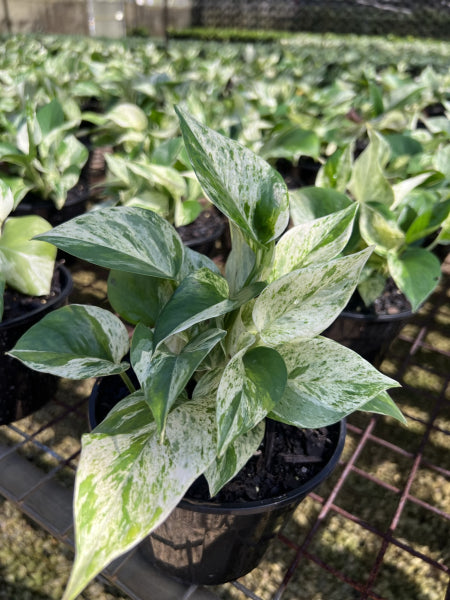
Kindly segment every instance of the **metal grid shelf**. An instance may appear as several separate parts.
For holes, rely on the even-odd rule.
[[[393,392],[408,421],[408,428],[381,416],[355,415],[349,420],[347,441],[340,464],[329,480],[299,506],[292,521],[270,548],[260,567],[239,581],[213,588],[187,586],[166,578],[148,566],[138,550],[133,551],[110,566],[101,576],[134,600],[213,600],[219,598],[265,600],[357,599],[366,600],[450,600],[450,410],[450,260],[449,256],[443,266],[443,278],[439,289],[394,341],[381,369],[402,383],[402,388]],[[87,428],[86,405],[92,381],[76,383],[63,380],[55,398],[45,407],[30,417],[0,428],[0,493],[40,526],[60,541],[73,547],[72,506],[72,486],[80,448],[78,439]],[[104,279],[101,272],[78,262],[72,269],[76,286],[71,301],[105,302]]]

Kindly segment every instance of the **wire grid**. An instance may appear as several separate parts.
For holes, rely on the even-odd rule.
[[[407,594],[408,600],[419,598],[450,599],[450,569],[445,560],[449,553],[450,514],[440,506],[439,495],[433,496],[434,489],[440,489],[444,501],[450,497],[449,427],[450,417],[450,257],[444,262],[442,284],[432,298],[402,331],[391,347],[381,369],[403,384],[399,403],[414,434],[399,441],[398,433],[402,427],[392,420],[381,416],[351,417],[348,423],[348,442],[341,462],[324,494],[311,493],[307,500],[316,508],[315,516],[306,527],[283,530],[276,543],[282,547],[283,565],[269,585],[270,592],[260,590],[257,583],[272,566],[265,561],[253,579],[252,574],[227,586],[233,590],[232,597],[249,598],[253,600],[311,599],[313,591],[297,591],[295,580],[313,565],[318,569],[313,592],[322,594],[324,577],[331,578],[337,590],[343,588],[333,598],[354,598],[378,600],[399,600],[397,594],[390,589],[386,592],[380,582],[392,575],[392,550],[427,567],[429,580],[435,584],[431,595]],[[61,541],[73,546],[71,505],[73,477],[79,453],[79,435],[86,430],[86,387],[82,386],[69,403],[64,389],[60,391],[43,418],[34,420],[29,418],[0,428],[0,492],[37,523]],[[208,590],[176,583],[163,577],[145,564],[139,552],[133,551],[107,569],[102,576],[135,600],[158,600],[173,599],[210,600],[227,597],[225,587]],[[338,519],[342,530],[349,524],[377,540],[376,550],[365,573],[347,573],[344,549],[336,550],[340,565],[322,554],[317,540],[326,535],[333,537],[332,519]],[[374,493],[386,498],[386,511],[381,507],[381,517],[370,510],[361,517],[356,479],[367,481]],[[370,465],[370,458],[378,454],[373,448],[394,458],[401,467],[401,479],[379,476]],[[75,294],[87,294],[102,303],[105,298],[95,272],[80,280],[75,270]],[[412,506],[421,512],[421,529],[410,539],[401,522]],[[440,531],[445,546],[427,549],[426,540],[416,539],[433,531]],[[435,483],[428,491],[428,496],[415,487],[417,478],[424,469]],[[65,432],[73,430],[77,443],[65,447],[61,442],[62,436],[50,434],[59,428]],[[419,410],[414,410],[417,397],[422,405]]]
[[[201,27],[238,28],[295,31],[326,32],[387,35],[387,33],[441,38],[449,39],[450,5],[446,0],[429,0],[426,4],[418,0],[282,0],[276,2],[265,0],[193,0],[192,17],[192,26]]]

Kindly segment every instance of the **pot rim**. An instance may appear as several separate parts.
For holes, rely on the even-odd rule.
[[[372,322],[382,322],[400,320],[410,318],[414,314],[412,310],[403,311],[398,313],[392,314],[369,314],[353,312],[353,311],[344,310],[339,316],[340,316],[357,320],[364,320]]]
[[[21,325],[25,324],[28,320],[32,320],[38,314],[52,308],[56,304],[60,301],[62,297],[68,296],[72,290],[73,286],[73,280],[69,270],[64,265],[60,264],[55,266],[55,269],[59,269],[63,276],[63,280],[61,288],[61,292],[50,299],[44,304],[25,314],[6,321],[0,322],[0,330],[6,330]]]

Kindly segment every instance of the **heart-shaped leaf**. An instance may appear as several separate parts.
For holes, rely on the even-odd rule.
[[[233,357],[225,368],[218,389],[217,398],[218,453],[220,457],[235,439],[254,428],[272,410],[283,394],[287,379],[287,371],[283,359],[276,350],[262,346],[245,351],[242,351]]]
[[[121,401],[91,434],[84,434],[82,441],[82,453],[76,479],[74,504],[77,553],[71,576],[62,600],[74,600],[92,578],[112,561],[136,545],[167,518],[190,486],[205,470],[215,458],[215,435],[214,410],[210,400],[201,399],[185,403],[175,409],[168,417],[164,444],[159,443],[159,436],[142,392],[138,392]]]
[[[191,163],[202,186],[209,199],[250,238],[258,244],[263,245],[279,237],[286,227],[289,219],[289,209],[287,189],[282,177],[264,160],[236,142],[221,135],[201,124],[180,108],[176,108],[185,144]]]
[[[129,349],[128,333],[122,322],[112,313],[98,307],[73,304],[50,312],[24,334],[9,353],[32,369],[71,379],[82,379],[124,373],[129,367],[129,363],[121,362]]]
[[[133,339],[132,353],[133,368],[136,361],[140,364],[144,364],[146,360],[141,360],[141,347],[147,360],[145,368],[136,371],[144,391],[146,401],[152,412],[159,434],[163,436],[167,417],[173,405],[188,383],[196,369],[217,343],[225,336],[226,332],[222,330],[213,328],[206,331],[193,338],[182,350],[178,355],[165,348],[157,350],[151,356],[143,341],[136,347]],[[138,333],[140,341],[142,335]]]
[[[19,217],[11,217],[4,223],[0,243],[0,267],[7,284],[21,293],[34,296],[41,296],[49,294],[55,265],[56,248],[48,243],[31,239],[35,235],[48,231],[51,227],[47,221],[36,215]]]
[[[253,320],[265,343],[272,345],[298,338],[311,338],[322,332],[332,323],[347,304],[357,284],[362,269],[372,251],[370,247],[361,252],[333,260],[327,263],[305,267],[287,274],[267,286],[255,302],[253,310]]]
[[[319,427],[334,423],[356,410],[361,409],[371,400],[384,392],[387,388],[398,387],[398,383],[377,371],[372,365],[351,350],[327,338],[318,337],[310,340],[297,340],[277,346],[277,350],[284,360],[288,371],[288,381],[284,395],[273,410],[273,417],[286,423],[300,427]]]
[[[151,211],[135,207],[111,207],[86,213],[56,227],[49,233],[39,236],[40,239],[50,242],[65,251],[89,262],[108,268],[144,275],[172,279],[176,279],[183,260],[183,245],[174,228],[165,220]]]
[[[313,263],[327,262],[340,254],[345,247],[351,235],[354,219],[358,206],[354,203],[348,207],[334,213],[289,229],[281,238],[276,246],[274,260],[271,273],[268,280],[272,281],[292,271]]]
[[[396,284],[405,295],[411,304],[412,310],[416,311],[437,286],[441,275],[441,270],[440,263],[437,257],[428,250],[421,248],[409,248],[400,255],[392,254],[388,254],[388,261],[389,271]]]
[[[261,283],[256,283],[241,290],[235,298],[229,299],[227,281],[222,277],[206,268],[202,268],[184,279],[160,314],[155,327],[155,346],[157,346],[168,337],[174,334],[185,330],[195,324],[227,313],[241,306],[257,295],[265,285]]]

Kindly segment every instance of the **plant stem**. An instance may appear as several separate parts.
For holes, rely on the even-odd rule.
[[[270,470],[272,462],[276,430],[277,430],[277,422],[271,419],[266,418],[265,423],[266,426],[264,440],[264,462],[266,470]]]
[[[128,375],[124,372],[123,372],[119,374],[128,389],[130,393],[134,393],[136,390],[131,380]]]

